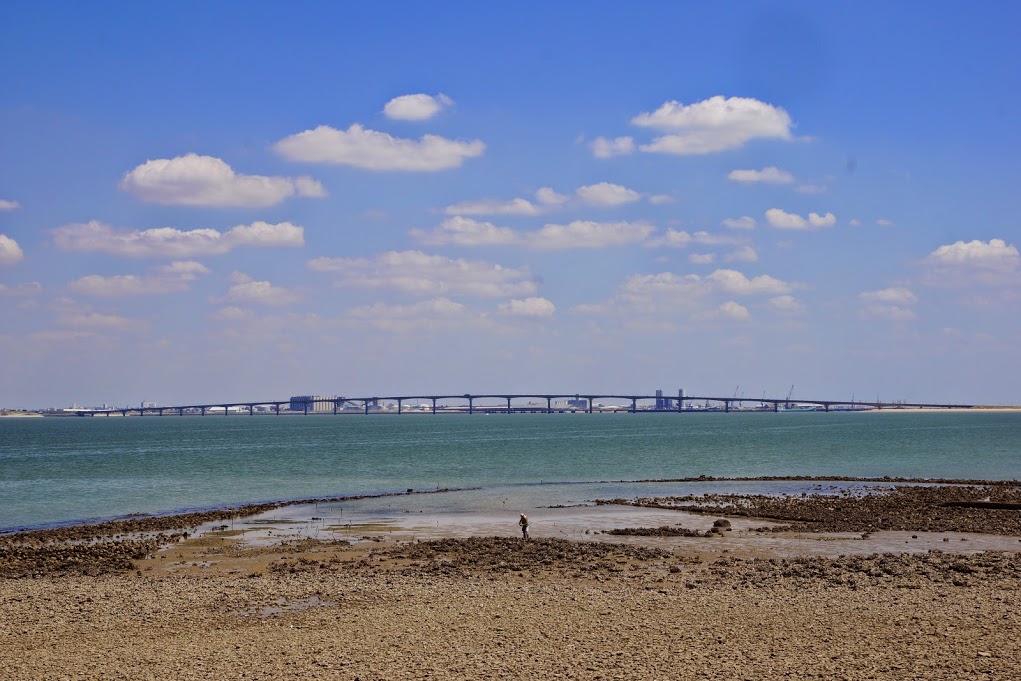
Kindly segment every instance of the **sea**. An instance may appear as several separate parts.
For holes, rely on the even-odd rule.
[[[683,478],[780,476],[953,478],[1001,480],[1021,480],[1021,413],[1017,412],[805,412],[404,415],[274,415],[17,418],[0,419],[0,532],[122,517],[228,507],[258,502],[448,490],[437,494],[388,496],[360,503],[364,517],[388,513],[457,514],[591,504],[597,499],[736,491],[795,494],[821,488],[817,483],[774,481],[726,482],[656,482]]]

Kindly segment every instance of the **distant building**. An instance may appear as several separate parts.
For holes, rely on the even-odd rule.
[[[320,413],[333,412],[335,403],[343,398],[334,396],[304,395],[290,397],[290,403],[289,407],[290,411],[296,411],[312,413]]]
[[[587,410],[588,406],[588,399],[582,398],[576,396],[575,399],[571,399],[567,400],[567,404],[568,408],[580,410]]]

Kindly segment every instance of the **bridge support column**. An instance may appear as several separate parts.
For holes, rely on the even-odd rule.
[[[275,409],[275,413],[279,416],[280,412],[280,405],[281,404],[277,403],[274,405]]]
[[[336,415],[338,410],[338,402],[334,400],[333,405],[333,415]]]
[[[225,417],[229,415],[229,410],[227,405],[223,405]]]
[[[829,412],[830,410],[830,404],[828,403],[827,402],[824,406],[824,410],[825,412]]]
[[[364,402],[364,414],[367,415],[369,414],[369,406],[370,402],[367,398]]]
[[[553,413],[552,412],[552,408],[551,406],[552,400],[551,396],[546,398],[547,402],[547,408],[546,412],[549,414]]]
[[[432,414],[436,415],[436,411],[437,407],[436,408],[437,399],[435,398],[431,398],[432,406]]]
[[[778,412],[779,410],[779,402],[774,402],[773,406],[773,410],[774,412]]]
[[[178,414],[179,416],[183,416],[183,407],[178,409]]]
[[[730,411],[730,406],[731,404],[729,400],[725,400],[724,403],[724,409],[725,413],[729,413]]]
[[[469,396],[468,398],[469,408],[469,414],[473,414],[473,398]]]
[[[397,401],[398,412],[398,416],[402,414],[402,402],[403,400],[399,398]]]
[[[508,397],[506,398],[507,404],[507,413],[510,414],[511,412],[511,399],[512,398]]]
[[[201,411],[201,415],[204,416],[206,415],[206,407],[200,407]]]
[[[586,412],[590,414],[593,413],[593,404],[594,400],[591,396],[587,398],[588,403]]]
[[[254,415],[254,407],[253,403],[248,405],[249,409],[249,414],[250,416]]]
[[[637,400],[636,398],[632,398],[631,414],[632,413],[637,413]]]

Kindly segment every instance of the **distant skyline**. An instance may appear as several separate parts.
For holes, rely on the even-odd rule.
[[[1021,90],[1016,86],[1021,10],[1015,3],[593,2],[578,4],[180,2],[172,5],[52,3],[0,5],[0,314],[0,407],[236,401],[308,394],[619,393],[716,394],[806,398],[1021,405]]]

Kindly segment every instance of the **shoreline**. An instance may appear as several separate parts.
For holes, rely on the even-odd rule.
[[[1021,501],[1020,485],[897,485],[867,496],[822,494],[776,498],[757,495],[699,495],[700,509],[594,506],[536,509],[531,541],[520,540],[513,509],[494,526],[500,536],[479,536],[475,526],[455,523],[424,532],[435,516],[408,515],[400,527],[367,523],[346,526],[341,534],[286,533],[273,512],[259,529],[273,534],[270,544],[253,539],[253,530],[208,522],[186,535],[124,535],[125,525],[86,526],[63,537],[49,532],[0,537],[0,677],[14,681],[43,678],[358,678],[362,679],[561,678],[747,678],[1015,678],[1021,670],[1021,649],[1015,644],[1021,606],[1021,509],[992,507]],[[620,536],[609,530],[658,519],[698,531],[677,536]],[[958,521],[1016,524],[985,528],[1016,532],[996,536],[924,527],[932,516]],[[853,532],[878,514],[917,530]],[[562,539],[561,523],[580,517],[589,531]],[[790,518],[759,518],[751,514],[765,511]],[[197,520],[187,514],[159,525]]]

